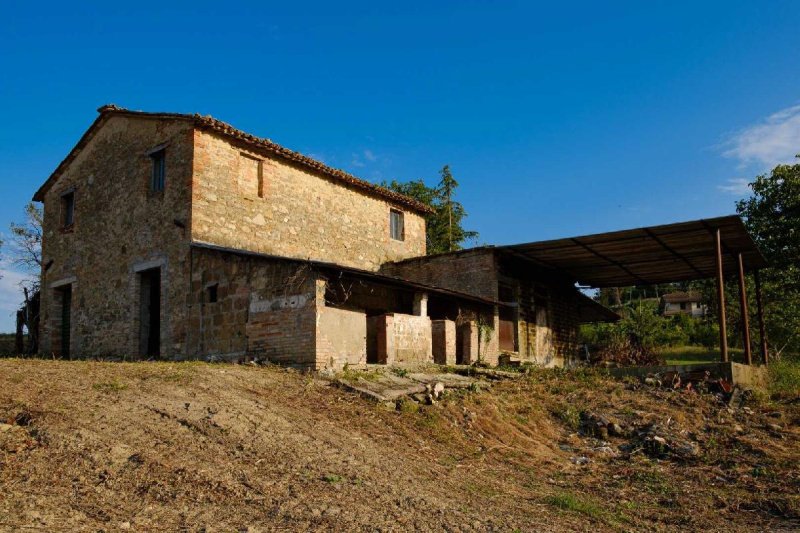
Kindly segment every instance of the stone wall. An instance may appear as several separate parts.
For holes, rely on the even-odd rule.
[[[195,145],[192,220],[192,239],[223,246],[294,258],[319,260],[369,270],[377,270],[382,263],[425,254],[425,222],[422,216],[405,208],[393,205],[387,200],[352,188],[264,153],[253,152],[213,133],[197,130],[194,134]],[[389,233],[389,212],[393,207],[404,212],[405,239],[401,241],[391,239]]]
[[[60,354],[60,306],[58,290],[69,284],[72,288],[71,325],[71,355],[136,357],[139,353],[139,311],[141,270],[155,268],[161,270],[160,351],[163,358],[184,352],[182,340],[186,332],[185,299],[188,280],[189,222],[193,135],[191,125],[187,121],[110,116],[44,196],[42,312],[41,354]],[[165,146],[166,162],[165,191],[153,194],[149,188],[152,166],[148,152],[161,145]],[[74,191],[74,225],[70,228],[63,228],[62,195]]]
[[[386,365],[413,363],[424,363],[433,362],[432,350],[431,321],[427,316],[418,316],[395,313],[368,318],[368,327],[374,331],[375,340],[373,345],[377,352],[377,362]]]
[[[193,248],[191,293],[188,302],[190,321],[190,333],[187,339],[187,357],[196,358],[215,356],[225,359],[236,358],[246,355],[307,368],[316,368],[316,333],[318,296],[317,275],[302,263],[254,257],[198,248]],[[210,302],[210,290],[215,286],[216,302]]]

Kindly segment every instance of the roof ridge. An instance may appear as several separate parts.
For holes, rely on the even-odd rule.
[[[343,170],[335,168],[298,152],[285,147],[267,138],[262,138],[248,133],[210,115],[163,112],[151,112],[132,110],[111,103],[100,106],[96,111],[100,114],[76,145],[36,193],[33,199],[41,200],[46,189],[58,176],[62,170],[88,141],[92,130],[109,114],[115,113],[127,115],[170,118],[192,120],[196,127],[208,129],[269,151],[282,158],[374,194],[423,213],[433,213],[432,207],[415,199],[355,176]]]

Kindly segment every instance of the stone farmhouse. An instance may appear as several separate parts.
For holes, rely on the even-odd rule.
[[[616,315],[583,295],[569,276],[501,248],[486,247],[426,257],[425,205],[206,116],[132,111],[108,104],[33,198],[44,204],[40,350],[45,355],[234,360],[256,358],[311,369],[422,362],[471,363],[480,359],[495,365],[501,356],[551,365],[565,364],[578,354],[577,329],[581,322],[615,320]]]

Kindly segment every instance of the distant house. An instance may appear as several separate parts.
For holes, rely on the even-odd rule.
[[[705,316],[707,313],[707,307],[702,303],[700,294],[693,292],[686,292],[681,291],[666,294],[662,297],[663,307],[663,316],[672,316],[680,314],[684,314],[696,317]]]

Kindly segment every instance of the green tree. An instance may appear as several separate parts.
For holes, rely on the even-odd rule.
[[[765,308],[765,321],[771,352],[779,356],[783,351],[800,352],[800,163],[791,165],[778,165],[767,175],[759,175],[750,185],[753,192],[751,197],[737,202],[737,212],[743,216],[748,229],[771,267],[761,271]]]
[[[460,250],[466,241],[477,238],[477,232],[464,229],[463,222],[467,214],[462,204],[455,199],[457,189],[459,185],[450,172],[449,166],[445,165],[440,172],[440,181],[435,188],[427,186],[422,179],[406,182],[394,181],[381,184],[390,189],[413,198],[433,208],[433,213],[426,216],[427,250],[428,255]]]

